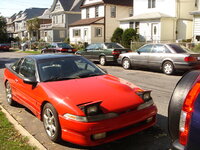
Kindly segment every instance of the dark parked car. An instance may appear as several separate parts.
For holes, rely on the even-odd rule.
[[[176,86],[174,90],[169,104],[168,113],[168,124],[169,132],[173,142],[172,147],[173,145],[173,150],[199,150],[200,148],[200,70],[194,70],[184,75],[180,80]]]
[[[0,44],[0,50],[7,51],[9,51],[10,47],[8,44]]]
[[[47,47],[43,49],[42,49],[41,53],[66,53],[64,52],[71,53],[75,53],[77,50],[70,45],[66,43],[53,43],[51,44]]]
[[[122,64],[122,65],[124,69],[128,69],[132,67],[144,67],[160,69],[166,74],[172,74],[177,70],[188,70],[193,69],[200,68],[200,54],[194,53],[191,52],[175,44],[147,44],[138,49],[136,52],[122,54],[119,56],[118,63]]]
[[[109,62],[117,62],[117,59],[121,53],[125,53],[130,52],[130,49],[127,49],[120,45],[121,44],[115,43],[97,43],[93,44],[90,44],[86,49],[81,51],[78,51],[75,53],[83,56],[93,61],[99,61],[101,65],[106,65],[108,61]]]

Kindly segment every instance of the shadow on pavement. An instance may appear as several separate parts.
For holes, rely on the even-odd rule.
[[[5,68],[5,64],[10,63],[12,63],[18,60],[20,58],[1,58],[0,56],[0,69]]]

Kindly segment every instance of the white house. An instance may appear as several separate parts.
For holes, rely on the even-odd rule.
[[[119,19],[132,16],[132,12],[133,0],[84,0],[81,6],[81,20],[79,20],[71,24],[70,25],[69,34],[70,32],[70,42],[73,43],[85,42],[89,43],[106,42],[110,42],[110,40],[114,31],[118,26],[119,28]]]
[[[134,5],[133,16],[134,17],[125,18],[124,16],[124,18],[120,20],[120,27],[124,29],[131,28],[135,28],[137,31],[139,35],[140,33],[141,40],[150,41],[171,41],[187,39],[191,39],[192,37],[192,16],[188,13],[190,12],[196,9],[197,9],[197,0],[134,0],[133,7]]]
[[[198,8],[197,10],[190,12],[190,13],[193,17],[193,33],[192,31],[193,35],[193,41],[196,42],[200,42],[200,1],[197,0],[197,3],[196,4]]]

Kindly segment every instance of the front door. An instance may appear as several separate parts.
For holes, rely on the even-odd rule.
[[[152,40],[155,41],[159,41],[160,40],[159,31],[159,27],[158,23],[154,23],[156,24],[152,24],[151,35]]]

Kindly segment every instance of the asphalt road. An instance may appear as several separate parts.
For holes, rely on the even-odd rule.
[[[175,75],[167,76],[160,72],[148,70],[125,70],[121,67],[116,65],[114,66],[109,66],[101,67],[108,71],[108,73],[127,80],[144,89],[152,90],[152,96],[158,108],[157,122],[156,126],[141,132],[133,135],[110,143],[95,147],[91,148],[85,147],[80,147],[63,141],[58,144],[51,142],[46,135],[43,126],[42,122],[35,117],[29,110],[24,107],[20,105],[13,107],[6,104],[5,98],[5,94],[3,84],[3,69],[5,68],[5,64],[12,62],[23,56],[28,54],[19,53],[15,52],[0,52],[0,102],[5,109],[30,133],[45,146],[48,150],[67,150],[84,149],[107,150],[161,150],[165,150],[169,149],[170,145],[170,140],[167,133],[167,112],[169,100],[173,90],[176,84],[181,77],[181,75]]]

